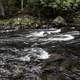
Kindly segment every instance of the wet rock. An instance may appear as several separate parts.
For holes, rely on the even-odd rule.
[[[57,17],[53,20],[53,23],[57,25],[61,24],[66,25],[67,24],[65,20],[63,20],[65,19],[60,16],[59,16]]]

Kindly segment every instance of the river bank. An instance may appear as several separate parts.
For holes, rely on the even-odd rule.
[[[53,28],[57,27],[55,28],[66,27],[74,27],[79,28],[80,26],[80,17],[79,13],[77,14],[75,14],[73,18],[72,16],[72,19],[69,19],[72,21],[67,21],[66,18],[64,18],[60,16],[58,16],[54,18],[41,18],[28,15],[19,15],[15,17],[6,19],[0,19],[0,30],[3,30],[1,29],[6,30],[11,30],[16,31],[14,30],[16,27],[16,30],[20,30],[31,29],[44,29]]]

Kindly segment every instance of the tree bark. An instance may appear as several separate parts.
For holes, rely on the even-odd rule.
[[[4,16],[3,17],[5,16],[4,8],[2,2],[2,0],[0,0],[0,16]]]
[[[24,9],[23,4],[24,6],[23,1],[24,0],[21,0],[21,11],[25,10]]]

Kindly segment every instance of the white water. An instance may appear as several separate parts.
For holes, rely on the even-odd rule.
[[[32,33],[32,35],[30,36],[35,37],[43,37],[47,35],[48,34],[44,35],[44,31],[39,31],[41,32],[36,32]]]
[[[62,35],[63,34],[59,35],[56,35],[55,38],[52,37],[47,40],[51,41],[68,41],[74,39],[74,36],[68,34]],[[57,38],[56,39],[56,37],[57,37]]]
[[[40,53],[38,54],[37,55],[38,59],[48,59],[50,55],[49,55],[47,51],[43,50],[42,48],[38,48],[36,52]]]
[[[50,28],[52,29],[48,29],[52,31],[47,31],[48,34],[54,33],[58,33],[61,32],[61,29],[60,29]]]
[[[61,34],[59,35],[52,36],[49,38],[39,39],[39,41],[66,41],[73,40],[75,37],[69,34],[64,34],[66,35]]]
[[[57,33],[61,32],[61,29],[52,28],[48,30],[36,31],[31,33],[30,35],[26,36],[27,37],[44,37],[48,35],[49,33],[49,35],[53,33]]]
[[[18,59],[18,60],[23,61],[30,61],[31,60],[29,56],[27,55],[19,58]]]
[[[31,39],[34,40],[36,37],[39,38],[39,41],[68,41],[74,39],[74,36],[76,34],[79,35],[79,32],[75,31],[71,33],[61,34],[61,33],[60,34],[56,34],[57,33],[61,32],[61,29],[52,28],[48,30],[36,31],[29,34],[28,36],[25,37],[34,37],[30,39],[31,40]],[[44,37],[50,36],[49,38],[44,38]],[[41,37],[45,39],[41,39],[39,37]],[[51,34],[53,34],[51,35]],[[72,35],[72,34],[74,34]],[[55,34],[56,34],[56,35]]]
[[[23,49],[23,53],[21,52],[19,52],[25,55],[18,58],[17,59],[21,61],[30,61],[34,59],[44,60],[49,58],[50,56],[48,52],[43,48],[45,47],[41,47],[43,46],[50,43],[53,47],[53,49],[56,45],[55,44],[56,41],[60,41],[61,42],[65,41],[65,44],[67,40],[68,41],[75,39],[76,34],[77,35],[80,35],[80,32],[78,31],[70,31],[69,33],[69,31],[65,33],[60,33],[61,31],[61,29],[52,29],[54,28],[47,30],[32,31],[30,33],[26,34],[23,35],[26,36],[26,38],[25,36],[23,42],[24,40],[24,44],[28,45],[28,40],[30,44],[31,43],[29,46],[29,48],[25,48]],[[18,52],[17,49],[16,51]],[[41,46],[39,46],[40,44]],[[23,39],[22,37],[21,38]]]
[[[28,48],[26,49],[25,47],[24,51],[26,54],[26,55],[19,58],[17,58],[21,61],[31,61],[31,57],[34,57],[36,59],[40,59],[45,60],[43,59],[48,59],[50,55],[49,56],[48,52],[41,48]],[[58,35],[59,34],[52,36],[48,38],[46,38],[42,39],[44,38],[38,40],[49,42],[48,41],[52,42],[50,41],[67,41],[75,39],[73,38],[75,37],[69,34],[64,34],[66,35],[62,34]],[[34,35],[38,36],[41,36],[41,32],[40,35],[37,34],[37,33]],[[43,32],[42,31],[42,33],[43,33]]]
[[[62,33],[58,34],[54,34],[57,33],[61,32],[61,29],[55,29],[53,28],[48,30],[36,31],[32,32],[25,37],[29,38],[29,41],[41,41],[41,42],[44,41],[43,45],[44,44],[46,43],[46,44],[50,42],[59,41],[66,41],[73,40],[75,37],[70,33],[60,34]],[[24,52],[27,54],[25,56],[18,58],[22,61],[31,61],[31,58],[34,57],[36,59],[40,59],[45,60],[43,59],[48,59],[50,55],[49,56],[48,52],[41,48],[36,48],[38,47],[34,48],[28,48],[26,49],[25,47]],[[36,43],[35,43],[31,46],[35,47],[33,46],[38,44]],[[79,34],[78,33],[78,32],[74,32],[75,33]],[[37,39],[38,40],[36,40],[36,39]],[[73,33],[73,32],[72,32],[72,33]]]
[[[48,59],[50,55],[49,56],[48,52],[41,48],[30,48],[28,49],[24,49],[24,50],[26,53],[26,55],[22,57],[18,58],[18,60],[23,61],[30,61],[31,59],[31,57],[33,57],[37,59],[43,59],[41,60]]]

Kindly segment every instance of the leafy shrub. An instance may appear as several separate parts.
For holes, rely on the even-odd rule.
[[[79,7],[80,3],[80,0],[23,0],[24,4],[23,7],[24,5],[24,11],[28,11],[28,12],[32,10],[33,15],[34,14],[37,13],[38,15],[38,12],[43,13],[43,12],[47,13],[48,10],[49,14],[50,12],[51,14],[53,9],[56,13],[56,11],[61,11],[59,12],[63,11],[72,10],[78,9],[76,8]],[[18,9],[20,12],[21,8],[21,0],[0,0],[3,2],[5,10],[5,11],[9,16],[9,14],[12,15],[18,12]],[[29,10],[30,7],[31,10]]]
[[[80,4],[80,0],[40,0],[40,1],[44,8],[45,7],[49,7],[57,9],[67,10],[76,9]]]
[[[80,4],[80,0],[27,0],[27,4],[33,6],[33,9],[35,7],[44,8],[48,7],[53,9],[60,10],[66,10],[64,11],[71,10],[75,10]],[[43,7],[40,7],[41,6]]]
[[[30,6],[32,10],[35,10],[31,12],[33,12],[33,14],[37,14],[35,13],[39,14],[40,13],[36,13],[40,11],[41,14],[45,15],[49,15],[50,16],[51,14],[51,17],[54,13],[55,16],[59,14],[60,16],[61,14],[61,16],[65,14],[66,13],[62,13],[64,12],[73,13],[74,10],[75,12],[76,8],[77,10],[80,4],[80,0],[27,0],[27,5],[29,5]],[[31,11],[31,10],[30,9],[30,11]]]

